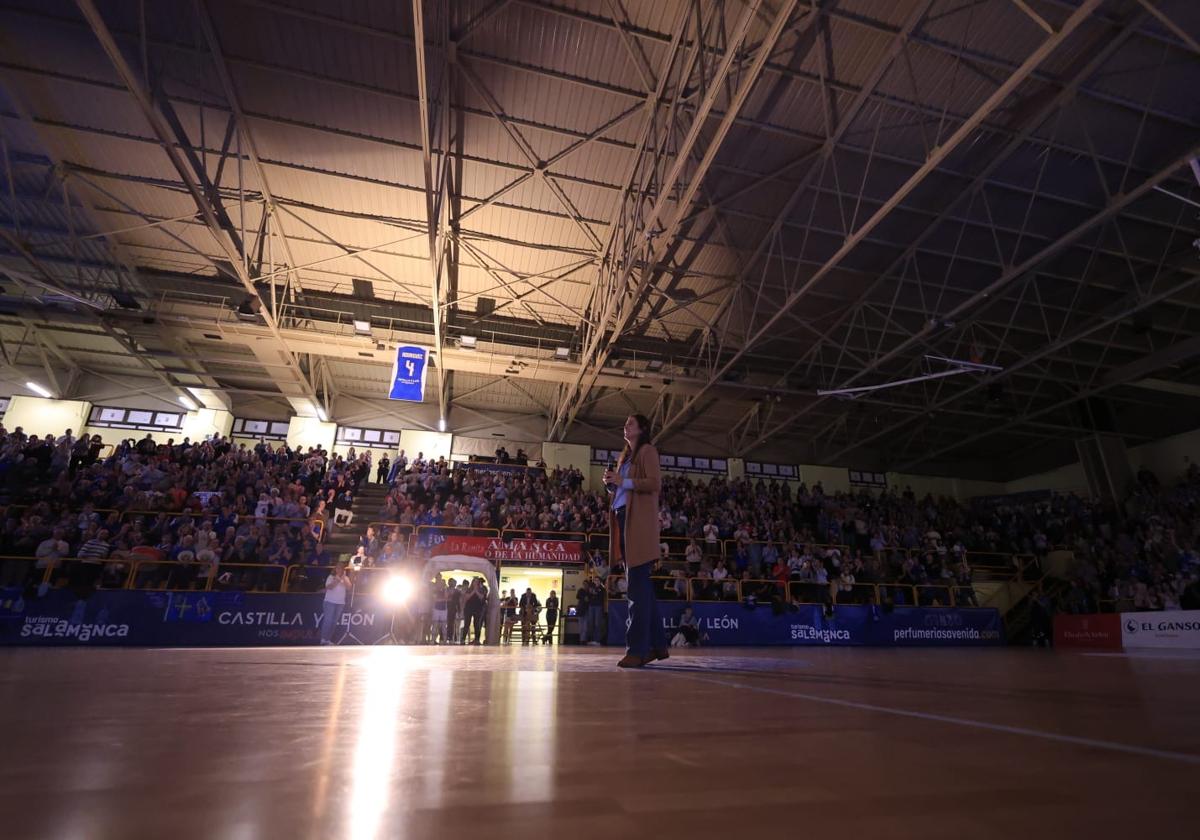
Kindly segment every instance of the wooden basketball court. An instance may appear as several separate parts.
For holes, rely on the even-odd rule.
[[[641,671],[618,671],[614,649],[384,648],[361,649],[7,650],[0,652],[5,733],[0,758],[0,834],[6,838],[519,838],[740,837],[763,836],[978,838],[1181,836],[1195,825],[1195,791],[1200,780],[1200,659],[1189,655],[1099,656],[1031,651],[820,649],[687,651]]]

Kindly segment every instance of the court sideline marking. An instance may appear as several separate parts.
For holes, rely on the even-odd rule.
[[[686,675],[673,671],[673,676],[692,681],[806,700],[836,706],[956,725],[1035,738],[1069,744],[1200,765],[1200,755],[1177,752],[1078,736],[1074,736],[971,719],[838,699],[706,677]]]

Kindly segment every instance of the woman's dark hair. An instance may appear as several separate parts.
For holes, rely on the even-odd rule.
[[[636,455],[638,449],[649,441],[651,430],[650,420],[645,415],[639,414],[634,414],[633,417],[639,428],[639,434],[636,449],[631,450],[629,444],[626,443],[619,458],[617,468]]]

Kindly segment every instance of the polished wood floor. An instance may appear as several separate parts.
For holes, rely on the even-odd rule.
[[[17,838],[344,838],[652,838],[853,837],[987,838],[1195,836],[1200,755],[1200,658],[1093,656],[1026,650],[897,650],[839,649],[687,651],[640,672],[617,671],[612,649],[513,649],[429,648],[128,650],[49,649],[0,651],[0,837]]]

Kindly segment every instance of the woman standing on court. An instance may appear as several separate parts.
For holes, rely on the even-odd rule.
[[[656,660],[668,658],[668,651],[651,576],[651,568],[659,553],[659,509],[660,477],[659,456],[654,446],[650,444],[650,422],[645,416],[638,414],[629,416],[624,426],[625,446],[615,467],[605,469],[604,484],[612,496],[610,520],[610,565],[615,566],[618,560],[623,560],[626,568],[629,621],[627,628],[627,653],[617,666],[625,668],[638,668]]]

